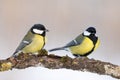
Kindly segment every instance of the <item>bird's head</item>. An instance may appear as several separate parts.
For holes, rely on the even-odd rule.
[[[90,27],[86,29],[83,33],[84,37],[85,36],[95,35],[96,33],[96,29],[94,27]]]
[[[45,36],[46,32],[48,32],[48,31],[45,27],[44,25],[40,24],[36,24],[32,26],[31,31],[32,33],[37,34],[44,36]]]

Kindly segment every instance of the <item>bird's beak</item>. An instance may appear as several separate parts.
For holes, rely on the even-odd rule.
[[[46,28],[45,32],[49,32],[48,28],[47,30]]]

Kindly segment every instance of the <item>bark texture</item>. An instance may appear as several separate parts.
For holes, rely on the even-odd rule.
[[[67,56],[59,57],[61,56],[52,55],[48,55],[46,50],[41,50],[43,51],[40,51],[38,55],[31,55],[30,53],[28,54],[24,54],[22,53],[16,57],[11,57],[7,59],[3,60],[0,60],[0,72],[5,71],[12,70],[14,68],[18,69],[22,69],[27,68],[32,66],[37,67],[35,66],[40,66],[51,69],[59,69],[63,68],[75,70],[82,71],[86,71],[94,73],[97,73],[103,75],[109,75],[115,78],[116,78],[120,79],[120,66],[112,64],[112,63],[105,62],[93,59],[90,59],[86,57],[76,58],[74,58],[74,59]]]

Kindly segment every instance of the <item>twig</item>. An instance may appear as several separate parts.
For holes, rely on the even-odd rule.
[[[21,54],[14,58],[15,57],[11,57],[9,58],[4,60],[0,60],[0,71],[6,71],[14,68],[18,69],[22,69],[33,66],[41,66],[51,69],[58,69],[63,68],[81,71],[87,71],[100,74],[103,75],[109,75],[115,78],[116,78],[120,79],[120,66],[112,64],[107,62],[103,62],[98,60],[90,59],[86,57],[79,58],[75,58],[73,59],[67,56],[59,57],[61,56],[52,55],[48,55],[46,50],[41,50],[43,51],[39,52],[39,55],[35,55],[25,54],[21,53]]]

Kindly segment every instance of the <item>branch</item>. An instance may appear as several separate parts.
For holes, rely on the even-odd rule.
[[[11,69],[12,70],[14,68],[18,69],[22,69],[33,66],[35,67],[36,66],[41,66],[51,69],[58,69],[63,68],[81,71],[88,71],[93,73],[97,73],[103,75],[109,75],[115,78],[116,78],[120,79],[120,66],[112,64],[107,62],[103,62],[98,60],[90,59],[86,57],[76,58],[73,59],[67,56],[59,57],[61,56],[52,55],[48,55],[46,50],[41,50],[43,51],[39,52],[39,55],[35,55],[25,54],[22,53],[18,56],[14,58],[15,57],[11,57],[9,58],[4,60],[0,60],[0,71],[3,72],[1,71],[6,71]]]

